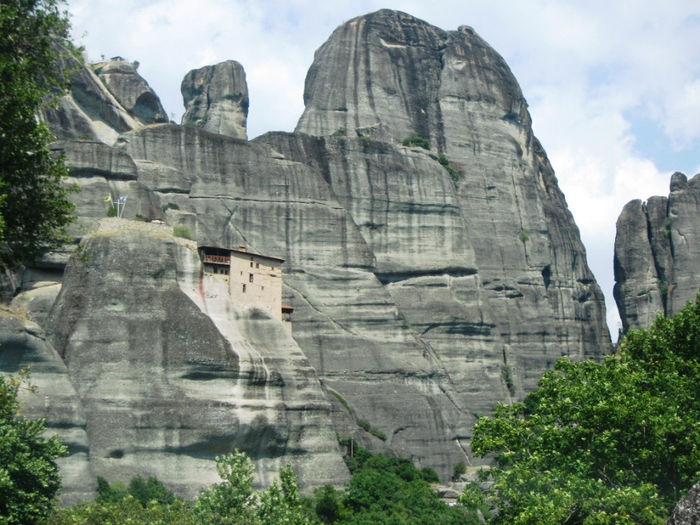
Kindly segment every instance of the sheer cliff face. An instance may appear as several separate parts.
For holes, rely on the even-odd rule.
[[[527,105],[515,80],[503,59],[469,28],[464,26],[455,32],[445,32],[403,13],[385,10],[352,20],[337,29],[317,53],[306,79],[305,96],[306,109],[296,131],[323,136],[342,134],[380,137],[396,145],[413,134],[429,139],[432,154],[444,154],[455,170],[452,202],[466,235],[458,258],[470,253],[461,266],[478,267],[478,296],[490,313],[487,317],[495,324],[489,334],[502,345],[503,359],[517,370],[517,379],[526,390],[532,388],[540,374],[560,354],[595,357],[609,347],[602,295],[585,262],[585,251],[545,153],[532,133]],[[357,213],[364,206],[356,186],[350,191],[334,187],[336,194],[345,195],[346,206],[360,226],[365,220]],[[373,248],[378,237],[376,229],[362,231]],[[447,244],[441,254],[445,260],[457,254]],[[402,292],[400,281],[393,283],[395,296]],[[352,178],[347,171],[338,177]]]
[[[130,279],[129,261],[142,261],[144,274],[137,279],[141,301],[116,309],[104,296],[97,281],[68,274],[51,318],[52,341],[66,361],[75,389],[85,400],[85,417],[104,422],[110,404],[100,401],[101,375],[91,343],[137,356],[137,363],[161,362],[163,367],[159,387],[158,399],[167,405],[169,417],[185,421],[193,409],[206,419],[203,397],[224,395],[205,384],[193,405],[166,402],[168,387],[182,393],[182,355],[208,355],[197,340],[228,341],[236,356],[256,355],[290,373],[267,394],[253,384],[244,394],[250,405],[268,407],[270,400],[303,412],[330,400],[335,434],[354,436],[373,448],[407,456],[447,477],[457,462],[469,460],[469,441],[476,414],[488,413],[498,401],[521,399],[560,355],[595,358],[610,350],[602,296],[586,264],[585,253],[545,153],[532,134],[525,101],[504,61],[468,27],[448,33],[402,13],[382,11],[352,20],[337,29],[317,53],[306,82],[306,110],[295,133],[270,133],[250,142],[192,126],[142,125],[115,99],[118,114],[131,117],[133,126],[81,141],[72,131],[58,144],[83,191],[76,197],[80,220],[73,233],[79,237],[104,211],[104,195],[129,195],[124,218],[143,217],[188,225],[199,244],[231,248],[245,245],[255,252],[283,257],[284,302],[294,306],[293,341],[274,336],[274,330],[228,333],[230,323],[207,307],[193,308],[175,288],[172,274],[181,275],[180,267],[158,266],[119,236],[107,243],[98,237],[88,242],[103,270]],[[173,448],[154,432],[143,449],[126,448],[124,457],[115,458],[105,439],[95,442],[101,468],[140,465],[138,457],[174,462]],[[289,436],[285,450],[301,450],[313,457],[338,459],[320,445],[297,446],[294,440],[311,426],[279,409],[258,434]],[[140,385],[139,366],[114,358],[104,378],[123,378],[134,391],[127,405],[148,419],[155,405]],[[54,115],[70,131],[78,128],[76,115],[89,113],[74,92],[69,102],[79,109]],[[156,330],[169,342],[168,325],[180,329],[173,359],[164,359],[164,343],[153,344]],[[142,316],[155,319],[146,327],[99,333],[110,321],[128,327]],[[142,423],[121,414],[125,447]],[[237,421],[235,393],[229,392],[220,420]],[[429,139],[431,150],[400,145],[411,134]],[[227,444],[256,450],[254,440],[227,434]],[[326,482],[321,469],[305,468],[309,483]],[[300,369],[307,378],[300,397],[294,373]],[[180,260],[161,245],[158,258]],[[188,82],[207,77],[202,69],[188,75]],[[320,382],[302,365],[305,358],[313,367]],[[185,323],[188,313],[200,320],[195,327]],[[240,317],[234,304],[222,309]],[[22,303],[39,312],[27,296]],[[119,270],[105,263],[122,260]],[[171,320],[170,305],[181,313]]]
[[[330,422],[330,407],[306,358],[279,322],[257,310],[241,308],[228,296],[226,284],[202,273],[196,243],[171,236],[170,227],[116,219],[102,219],[97,230],[83,239],[79,256],[74,256],[66,269],[62,289],[45,324],[51,344],[61,358],[75,391],[72,401],[81,408],[88,445],[90,474],[124,481],[141,472],[156,476],[184,496],[194,497],[200,488],[218,481],[211,459],[237,448],[245,450],[255,462],[259,484],[268,485],[285,463],[291,463],[300,475],[302,486],[313,486],[345,479],[347,475]]]
[[[698,224],[700,213],[700,174],[696,175],[689,181],[683,173],[675,173],[671,179],[669,197],[654,196],[644,202],[637,200],[629,202],[624,208],[618,219],[615,246],[615,298],[620,314],[624,331],[648,327],[658,314],[672,315],[683,307],[686,302],[694,300],[700,287],[698,276],[700,272],[700,228]]]

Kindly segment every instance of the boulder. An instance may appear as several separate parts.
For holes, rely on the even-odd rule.
[[[698,482],[688,492],[676,505],[670,518],[667,522],[667,525],[697,525],[700,521],[700,482]]]

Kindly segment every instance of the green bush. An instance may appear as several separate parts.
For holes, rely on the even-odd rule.
[[[458,479],[463,475],[465,474],[466,470],[466,466],[464,462],[461,461],[454,465],[453,470],[453,479],[457,480]]]
[[[668,285],[664,280],[659,279],[657,282],[658,288],[661,295],[664,296],[667,294],[668,290]]]
[[[425,467],[421,470],[421,474],[424,480],[429,483],[439,483],[440,480],[435,470],[429,467]]]
[[[348,513],[342,502],[342,493],[333,489],[335,488],[328,484],[321,487],[314,492],[313,501],[313,508],[316,515],[323,523],[331,524],[339,521],[343,516],[347,516]]]
[[[358,418],[356,421],[359,426],[366,432],[374,436],[383,441],[386,441],[387,438],[385,433],[378,429],[372,426],[368,421],[364,419]]]
[[[450,507],[440,501],[436,493],[425,479],[423,473],[414,467],[411,461],[405,458],[388,458],[378,454],[367,459],[359,470],[355,471],[343,499],[343,504],[352,515],[341,523],[393,523],[448,524],[462,524],[479,523],[475,513],[468,513],[461,507]]]
[[[154,477],[150,477],[146,480],[138,476],[131,479],[128,489],[128,493],[132,496],[144,506],[148,505],[152,500],[162,505],[167,505],[172,504],[175,500],[174,494],[168,490],[161,481]]]
[[[131,495],[127,495],[118,501],[102,501],[84,502],[69,508],[60,509],[49,521],[52,525],[84,525],[113,524],[166,525],[201,525],[202,522],[198,521],[190,506],[179,498],[169,505],[163,505],[153,500],[145,506]]]
[[[527,232],[521,230],[521,231],[519,234],[519,238],[521,241],[521,242],[525,243],[529,240],[529,236],[527,233]]]
[[[360,445],[356,440],[346,438],[339,440],[339,444],[346,449],[347,454],[344,456],[344,460],[351,473],[354,473],[358,471],[364,466],[365,462],[371,458],[372,456],[371,452]],[[352,449],[353,455],[349,456]]]
[[[508,364],[503,364],[501,370],[501,377],[509,392],[511,396],[515,396],[515,387],[513,379],[512,370],[511,366]]]
[[[328,392],[329,392],[341,403],[348,413],[354,417],[355,417],[355,413],[353,409],[352,409],[347,401],[336,391],[330,388],[328,388]]]
[[[449,160],[444,154],[440,154],[437,158],[438,162],[447,170],[455,184],[459,182],[462,177],[462,173],[458,170],[451,164]]]
[[[98,476],[97,479],[97,489],[98,495],[96,500],[100,502],[118,502],[127,496],[128,492],[123,483],[117,482],[109,483],[105,478]]]
[[[189,228],[185,225],[176,225],[173,229],[173,235],[177,237],[186,238],[184,239],[192,240],[193,238],[192,234]]]
[[[430,144],[429,140],[421,136],[414,134],[404,139],[401,143],[405,146],[417,146],[430,151]]]
[[[178,205],[176,203],[170,202],[162,206],[163,211],[167,211],[169,209],[178,210],[180,209]]]
[[[109,205],[106,210],[106,216],[109,217],[116,217],[118,213],[117,208],[117,207],[113,205]]]

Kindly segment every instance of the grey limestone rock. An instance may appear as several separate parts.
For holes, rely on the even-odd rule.
[[[168,122],[168,117],[162,106],[159,98],[144,79],[138,74],[136,65],[119,57],[115,57],[109,61],[93,64],[92,68],[106,87],[129,113],[133,117],[142,125]]]
[[[700,288],[700,221],[700,173],[688,181],[686,175],[676,172],[671,179],[669,197],[654,196],[644,202],[637,200],[629,202],[623,209],[618,219],[615,246],[615,298],[621,318],[624,331],[648,327],[658,314],[671,315],[679,310],[689,301],[693,301]]]
[[[246,125],[249,101],[245,73],[242,66],[237,61],[229,60],[212,66],[208,66],[188,72],[182,81],[181,90],[186,111],[182,118],[182,125],[199,127],[211,132],[247,140]]]
[[[585,251],[543,148],[532,134],[526,103],[504,60],[468,27],[448,33],[403,13],[385,10],[352,20],[337,29],[317,53],[306,80],[306,110],[294,133],[268,133],[248,143],[243,135],[190,125],[135,125],[107,144],[74,140],[60,144],[87,196],[76,202],[82,228],[89,228],[104,210],[98,199],[108,191],[128,193],[133,213],[188,226],[199,245],[237,247],[285,258],[283,302],[294,307],[293,340],[276,335],[276,328],[226,302],[215,305],[198,291],[197,265],[188,250],[167,236],[102,230],[82,242],[92,257],[70,263],[60,295],[46,323],[84,405],[95,474],[113,469],[121,478],[192,467],[195,485],[205,483],[204,464],[191,457],[225,443],[243,443],[259,461],[260,482],[267,483],[275,461],[291,450],[307,484],[344,480],[332,434],[355,437],[374,450],[413,458],[419,467],[431,466],[446,480],[457,462],[475,463],[468,448],[475,416],[489,412],[498,402],[521,399],[559,356],[596,359],[610,350],[602,296],[586,263]],[[234,65],[192,71],[183,83],[183,95],[199,110],[242,90],[233,83]],[[232,426],[217,426],[204,407],[219,406],[222,398]],[[191,375],[190,353],[205,356],[204,372]],[[430,150],[401,143],[412,134],[428,139]],[[233,378],[245,387],[232,393],[218,388]],[[40,302],[23,301],[41,317],[49,291]],[[109,441],[109,411],[121,425]],[[231,121],[230,107],[224,104],[220,124]],[[144,370],[151,370],[152,391],[144,387]],[[315,431],[324,437],[326,449],[310,437]],[[210,371],[205,364],[219,363],[221,372]],[[183,122],[197,124],[194,111]],[[235,354],[238,365],[221,359]],[[262,386],[249,378],[265,376]],[[225,85],[210,91],[207,82]],[[177,403],[189,407],[183,417]]]
[[[42,110],[41,116],[48,124],[59,140],[97,140],[111,145],[121,133],[138,127],[138,123],[118,101],[90,68],[81,62],[66,49],[62,49],[62,67],[70,72],[71,91],[58,100],[57,107],[50,107]]]
[[[59,140],[96,140],[112,146],[120,134],[147,124],[168,122],[168,119],[158,97],[143,78],[138,74],[134,65],[118,57],[112,60],[95,64],[91,66],[82,63],[66,49],[62,49],[62,67],[70,72],[71,91],[58,100],[57,106],[42,109],[41,116],[49,125]]]
[[[0,310],[0,369],[3,373],[14,374],[23,369],[30,369],[29,382],[37,389],[33,392],[26,389],[20,389],[19,400],[23,416],[35,419],[43,418],[46,422],[46,432],[50,435],[57,435],[68,446],[68,455],[57,460],[61,472],[62,486],[59,496],[62,503],[68,505],[94,497],[95,482],[89,467],[89,446],[83,405],[76,391],[64,362],[49,342],[40,326],[31,320],[24,309],[13,305],[12,309],[4,307]]]
[[[511,386],[518,396],[534,387],[541,373],[560,355],[597,358],[610,349],[602,294],[585,262],[585,250],[545,152],[532,133],[526,100],[504,60],[468,26],[449,33],[401,12],[383,10],[353,19],[337,29],[317,52],[306,79],[304,111],[296,131],[321,136],[333,135],[364,136],[367,128],[395,145],[416,134],[429,142],[431,154],[452,165],[453,202],[466,230],[472,256],[462,261],[461,267],[478,268],[478,281],[465,304],[481,304],[466,318],[479,320],[477,326],[489,326],[491,355],[500,355],[504,373],[512,375]],[[490,313],[483,318],[473,314],[487,306]],[[468,277],[445,271],[445,277]],[[451,333],[460,330],[436,323]],[[483,337],[484,330],[475,329],[477,339]],[[394,284],[394,296],[402,293]],[[444,341],[454,350],[454,341]],[[358,188],[352,187],[351,200]],[[425,312],[416,313],[426,320]]]
[[[138,181],[138,170],[135,162],[124,150],[123,146],[110,146],[98,140],[66,140],[52,143],[53,150],[64,155],[69,169],[68,183],[77,185],[81,190],[69,196],[78,211],[76,221],[69,226],[68,233],[78,241],[93,225],[96,220],[106,217],[114,202],[123,196],[127,198],[123,211],[123,218],[149,220],[162,218],[163,212],[158,194],[152,188]]]
[[[698,481],[676,505],[670,518],[667,522],[667,525],[697,525],[700,521],[700,483]]]
[[[279,322],[257,312],[238,309],[228,295],[204,282],[195,243],[170,236],[168,227],[119,219],[102,219],[97,230],[83,239],[83,256],[73,256],[66,270],[63,286],[46,325],[53,344],[64,363],[84,410],[91,475],[127,482],[133,475],[155,475],[180,494],[192,498],[202,487],[217,481],[213,458],[238,448],[247,452],[256,463],[258,482],[266,486],[284,463],[292,463],[304,488],[339,482],[348,478],[329,419],[330,408],[304,355]]]

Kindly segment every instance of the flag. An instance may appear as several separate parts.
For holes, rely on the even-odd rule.
[[[111,202],[112,200],[111,195],[107,195],[104,199],[105,202]]]

